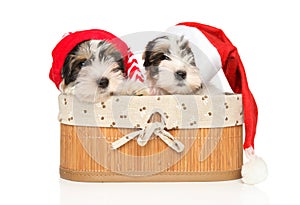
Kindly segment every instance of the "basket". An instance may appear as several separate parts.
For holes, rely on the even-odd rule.
[[[238,94],[226,94],[212,96],[200,95],[175,95],[153,96],[113,96],[106,101],[93,104],[79,102],[75,97],[63,94],[59,95],[59,117],[61,133],[60,146],[60,178],[76,181],[92,182],[147,181],[216,181],[237,179],[241,177],[241,169],[243,162],[243,115],[242,96]]]

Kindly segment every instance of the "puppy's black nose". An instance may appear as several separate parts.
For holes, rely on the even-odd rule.
[[[99,88],[107,88],[109,84],[109,79],[105,77],[102,78],[97,81]]]
[[[186,71],[178,70],[180,71],[176,71],[174,74],[176,79],[180,80],[184,80],[186,77]]]

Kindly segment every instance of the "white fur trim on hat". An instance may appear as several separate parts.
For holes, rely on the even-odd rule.
[[[242,172],[241,170],[242,177],[242,181],[247,184],[256,184],[261,182],[265,180],[268,174],[267,166],[264,160],[256,155],[255,155],[254,151],[252,147],[245,149],[245,153],[249,161],[245,163],[242,167]]]

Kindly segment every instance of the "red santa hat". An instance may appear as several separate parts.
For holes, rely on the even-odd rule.
[[[89,40],[104,40],[108,41],[114,45],[118,49],[122,55],[124,59],[125,69],[124,73],[131,79],[136,80],[143,81],[143,77],[140,70],[137,65],[139,65],[137,61],[129,50],[128,45],[120,39],[114,35],[106,31],[98,29],[92,29],[90,30],[84,30],[66,34],[60,42],[55,47],[52,52],[53,61],[52,66],[50,70],[49,77],[55,84],[58,89],[60,84],[62,80],[61,70],[68,54],[76,45],[84,41]]]
[[[267,175],[267,168],[265,162],[259,157],[254,154],[254,140],[256,131],[258,112],[257,106],[254,98],[248,86],[245,70],[239,55],[237,49],[230,41],[223,32],[222,30],[206,25],[194,22],[183,22],[167,29],[167,32],[173,34],[183,36],[191,42],[190,46],[195,55],[196,66],[201,67],[201,71],[202,77],[205,82],[209,82],[221,68],[225,75],[233,92],[242,94],[243,105],[244,113],[245,133],[244,148],[246,155],[250,160],[242,166],[242,179],[245,183],[254,184],[264,180]],[[205,56],[208,62],[203,61],[204,58],[198,57],[199,55]]]

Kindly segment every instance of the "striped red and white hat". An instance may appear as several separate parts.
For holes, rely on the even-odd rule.
[[[138,80],[143,82],[143,76],[138,66],[138,63],[132,53],[129,49],[125,42],[124,42],[119,38],[112,34],[106,31],[98,29],[93,29],[89,30],[84,30],[66,34],[60,42],[55,47],[52,52],[53,61],[52,66],[50,70],[49,76],[51,80],[55,83],[56,86],[59,90],[59,86],[62,81],[62,77],[61,72],[63,65],[68,54],[76,45],[84,41],[89,40],[106,40],[113,44],[119,50],[122,55],[124,59],[125,69],[124,73],[132,80]]]
[[[221,69],[222,69],[226,77],[233,92],[242,94],[244,114],[245,132],[244,150],[249,159],[250,159],[248,163],[244,164],[242,171],[243,179],[244,182],[251,184],[257,183],[265,179],[267,175],[267,168],[265,162],[254,154],[254,140],[256,132],[258,113],[256,102],[248,86],[245,70],[236,47],[232,44],[223,31],[217,28],[210,26],[194,22],[183,22],[185,23],[180,23],[167,29],[168,33],[184,37],[189,40],[191,48],[194,53],[196,66],[201,69],[202,78],[205,82],[209,82],[217,73]]]

